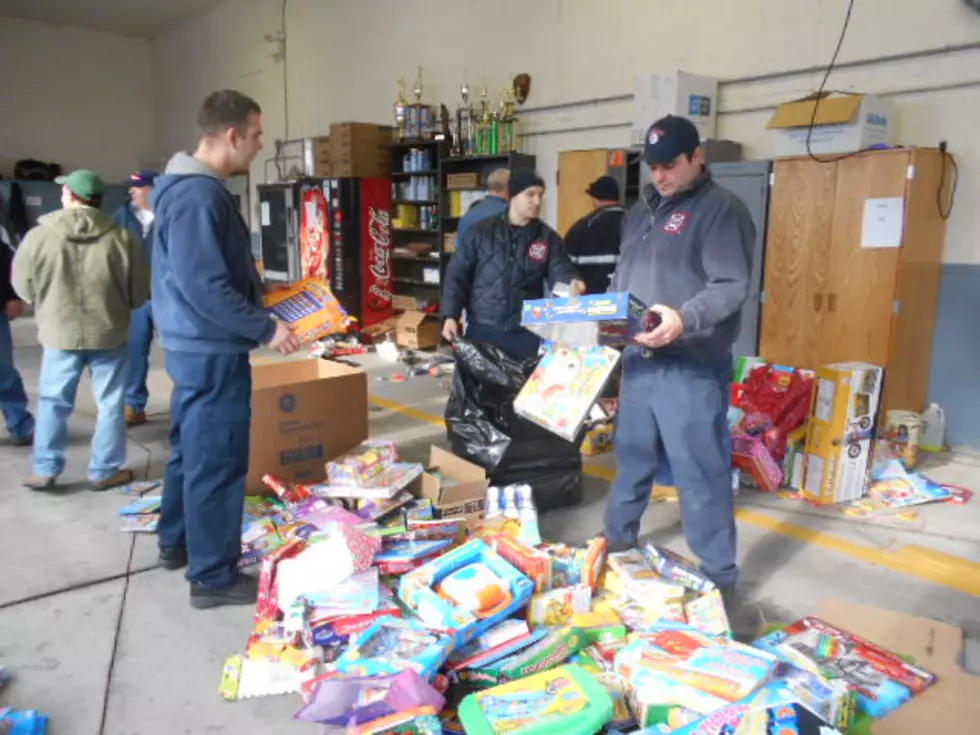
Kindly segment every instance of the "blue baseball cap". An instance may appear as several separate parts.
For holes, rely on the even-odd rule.
[[[692,155],[701,143],[700,134],[695,125],[688,119],[676,116],[667,116],[652,124],[647,132],[642,158],[649,165],[670,163],[682,154]]]
[[[131,187],[149,187],[153,186],[158,175],[155,171],[149,170],[139,170],[131,175],[126,183]]]

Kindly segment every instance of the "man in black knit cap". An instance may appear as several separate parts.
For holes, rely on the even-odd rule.
[[[447,269],[442,301],[443,336],[450,341],[460,334],[459,318],[465,308],[467,315],[466,335],[469,339],[494,345],[516,359],[524,361],[537,355],[540,339],[520,326],[523,301],[546,297],[546,284],[570,283],[573,295],[584,294],[585,285],[568,256],[562,239],[554,230],[539,219],[545,188],[544,181],[534,171],[519,169],[512,172],[510,186],[511,198],[506,212],[473,225],[461,239]]]

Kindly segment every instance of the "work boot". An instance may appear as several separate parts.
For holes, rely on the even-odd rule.
[[[188,564],[188,558],[186,548],[182,547],[159,547],[158,565],[167,570],[177,570],[184,567]]]
[[[53,489],[57,481],[57,477],[37,475],[33,475],[24,480],[24,487],[36,491],[43,491]]]
[[[105,480],[91,482],[91,490],[97,492],[101,492],[134,482],[134,474],[132,470],[124,467]]]
[[[605,539],[607,544],[606,553],[608,554],[623,553],[637,548],[637,543],[633,543],[621,541],[611,541],[605,533],[604,531],[598,535]]]
[[[745,600],[738,592],[736,587],[731,586],[720,589],[725,610],[734,639],[739,642],[749,644],[755,641],[763,635],[766,624],[764,616],[759,606]]]
[[[256,601],[258,592],[258,583],[256,579],[245,575],[239,575],[235,583],[226,587],[212,587],[199,583],[191,583],[190,594],[190,605],[197,609],[207,609],[225,606],[253,605]]]
[[[125,410],[125,422],[127,427],[134,427],[147,423],[147,418],[144,410],[127,407]]]
[[[14,446],[19,447],[23,447],[32,446],[34,437],[32,433],[22,437],[12,437],[12,442]]]

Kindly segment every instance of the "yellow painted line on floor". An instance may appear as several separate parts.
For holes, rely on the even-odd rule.
[[[980,597],[980,564],[960,557],[914,544],[891,550],[865,545],[788,521],[775,518],[764,513],[742,507],[737,510],[736,517],[741,522],[815,546],[943,586]],[[441,417],[386,398],[371,396],[370,401],[378,406],[443,428],[445,422]],[[610,482],[615,476],[615,469],[585,463],[584,473]]]

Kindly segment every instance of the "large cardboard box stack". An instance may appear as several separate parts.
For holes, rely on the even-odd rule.
[[[261,480],[263,474],[270,474],[287,481],[306,484],[321,482],[325,477],[325,463],[349,451],[368,438],[367,378],[363,370],[328,360],[303,360],[252,365],[253,386],[250,465],[246,490],[251,494],[268,494]]]
[[[644,144],[648,128],[655,121],[668,115],[682,116],[691,120],[699,130],[702,140],[714,137],[716,130],[718,79],[696,75],[677,70],[664,73],[643,75],[635,78],[634,99],[634,111],[630,145],[640,146]]]
[[[891,99],[874,95],[850,94],[826,96],[819,100],[811,98],[780,104],[766,127],[773,131],[775,155],[779,157],[807,156],[807,137],[810,136],[810,150],[814,155],[849,153],[866,149],[876,145],[891,145],[894,141],[894,108]],[[812,120],[813,130],[809,132]]]
[[[481,468],[447,451],[434,446],[430,450],[429,468],[421,478],[418,493],[420,497],[431,501],[434,509],[439,517],[465,517],[472,528],[482,519],[485,509],[486,491],[489,485],[485,471]]]
[[[856,500],[865,494],[873,444],[876,416],[880,403],[884,369],[873,364],[852,362],[827,365],[816,369],[817,386],[814,392],[812,412],[807,429],[805,477],[802,492],[807,500],[820,505],[834,504]]]
[[[304,151],[305,167],[310,176],[327,178],[331,176],[331,161],[330,140],[329,135],[311,138],[304,142]]]
[[[392,166],[390,145],[393,139],[393,127],[366,123],[345,122],[332,124],[330,131],[330,164],[333,177],[353,177],[382,178],[390,176]]]

